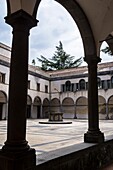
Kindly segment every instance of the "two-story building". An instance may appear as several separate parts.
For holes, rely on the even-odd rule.
[[[87,94],[88,84],[88,73],[87,66],[84,66],[76,68],[72,68],[63,70],[51,71],[42,71],[39,67],[35,66],[29,65],[28,76],[28,85],[27,108],[27,115],[26,113],[27,118],[48,118],[48,114],[51,112],[63,112],[63,118],[79,118],[83,119],[88,117],[88,98]],[[98,64],[98,78],[97,76],[98,84],[98,95],[99,111],[99,115],[100,119],[112,119],[113,115],[112,110],[113,112],[113,62],[104,63]],[[8,101],[9,75],[11,48],[1,43],[0,44],[0,119],[6,119],[8,114]]]

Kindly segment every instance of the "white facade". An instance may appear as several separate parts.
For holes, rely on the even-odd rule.
[[[82,67],[63,70],[57,71],[49,71],[43,72],[39,67],[29,65],[28,81],[29,83],[28,89],[27,108],[27,118],[47,118],[50,111],[51,112],[63,112],[63,118],[88,118],[88,98],[87,94],[88,84],[88,72],[86,66]],[[98,83],[98,93],[99,99],[98,97],[99,107],[99,117],[102,119],[110,118],[111,120],[113,117],[113,76],[112,78],[113,72],[113,64],[111,61],[110,63],[98,64],[98,79],[100,80]],[[9,79],[10,65],[10,61],[11,49],[7,46],[1,43],[0,44],[0,119],[6,119],[8,112],[8,97]]]

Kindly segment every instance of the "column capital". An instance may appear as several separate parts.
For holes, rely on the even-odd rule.
[[[10,15],[5,17],[5,19],[6,23],[10,25],[14,28],[16,26],[14,25],[21,24],[24,26],[26,25],[27,28],[30,29],[33,27],[37,26],[37,24],[38,20],[37,20],[33,17],[24,11],[22,10],[20,10]]]
[[[97,64],[100,62],[101,62],[101,58],[95,55],[92,55],[84,57],[84,61],[87,62],[88,65],[92,65]]]

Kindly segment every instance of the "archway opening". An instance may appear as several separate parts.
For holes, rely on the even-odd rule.
[[[30,54],[29,63],[32,63],[32,59],[36,59],[36,57],[42,55],[45,57],[50,58],[52,57],[56,49],[56,46],[58,46],[58,42],[61,41],[63,45],[65,51],[72,56],[75,56],[75,59],[77,59],[84,56],[83,44],[79,30],[74,20],[66,9],[61,5],[57,2],[53,0],[42,0],[39,6],[39,7],[37,15],[37,19],[39,20],[38,27],[34,28],[31,30],[30,43]],[[36,60],[36,65],[39,65],[38,61]],[[37,42],[37,38],[38,36],[38,40]],[[83,64],[85,64],[84,61]]]
[[[62,105],[63,117],[66,118],[74,118],[75,116],[75,107],[73,99],[69,97],[67,97],[62,101]]]
[[[43,100],[42,113],[42,117],[45,118],[49,118],[50,104],[49,100],[46,98]]]
[[[108,100],[108,115],[109,119],[113,119],[113,96],[110,96]]]
[[[99,95],[98,97],[98,101],[99,113],[99,118],[102,119],[106,119],[107,116],[106,111],[106,101],[104,97]]]
[[[85,97],[79,97],[76,102],[76,117],[80,119],[84,119],[88,118],[88,99]]]
[[[55,98],[53,98],[50,103],[50,112],[56,112],[60,111],[60,103],[59,99]]]
[[[30,96],[28,94],[27,97],[27,103],[26,116],[27,118],[31,118],[31,110],[32,100]]]
[[[42,117],[41,114],[41,101],[40,97],[36,96],[33,103],[33,118],[41,118]]]
[[[0,120],[5,119],[6,119],[6,108],[7,98],[5,93],[1,91],[0,92]]]

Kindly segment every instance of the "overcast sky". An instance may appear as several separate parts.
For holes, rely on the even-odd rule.
[[[53,0],[42,0],[39,7],[37,15],[37,19],[39,20],[38,26],[34,28],[32,28],[30,32],[29,43],[30,48],[29,53],[29,62],[31,65],[32,59],[36,60],[36,64],[38,65],[37,60],[36,58],[41,56],[42,55],[48,58],[52,57],[56,49],[56,46],[58,46],[60,41],[62,42],[64,49],[68,54],[75,56],[75,60],[81,57],[84,57],[84,53],[82,41],[79,31],[75,23],[70,15],[63,7]],[[6,9],[6,1],[4,0],[0,0],[0,42],[5,44],[11,47],[12,42],[12,28],[8,25],[5,22],[4,18],[7,14]],[[104,55],[106,54],[101,53],[102,62],[105,62],[112,61],[113,57],[109,56]],[[82,65],[87,65],[84,61]],[[105,44],[101,47],[105,47],[106,45]]]

